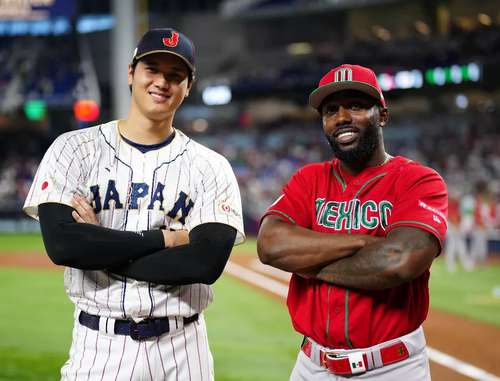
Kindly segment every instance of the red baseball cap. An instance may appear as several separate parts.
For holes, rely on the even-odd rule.
[[[386,108],[386,103],[375,73],[371,69],[358,65],[344,64],[334,68],[324,75],[319,82],[318,87],[309,95],[309,104],[314,108],[318,109],[325,98],[329,95],[336,92],[344,90],[357,90],[367,94],[377,99],[382,106]]]

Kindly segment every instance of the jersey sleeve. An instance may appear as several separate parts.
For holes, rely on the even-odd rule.
[[[83,161],[79,160],[78,153],[71,143],[71,137],[62,135],[54,141],[45,154],[40,164],[23,207],[24,212],[33,218],[38,219],[38,206],[43,203],[52,202],[64,204],[71,206],[71,202],[72,198],[75,193],[84,194],[84,188],[81,180],[84,176]]]
[[[426,230],[435,236],[443,248],[447,227],[448,199],[446,186],[443,180],[439,174],[430,168],[421,166],[411,165],[411,168],[401,173],[397,184],[398,192],[392,212],[388,219],[387,233],[393,229],[402,226],[411,226]]]
[[[283,192],[264,214],[263,218],[268,215],[275,215],[293,224],[308,228],[312,226],[311,216],[310,193],[310,185],[313,180],[313,175],[310,168],[304,167],[297,171],[283,188]]]
[[[196,197],[193,208],[186,219],[185,227],[190,230],[199,225],[206,223],[222,223],[233,227],[237,230],[237,234],[235,244],[242,243],[245,239],[240,191],[233,171],[229,163],[226,159],[221,157],[216,161],[208,161],[202,169],[198,169],[199,180],[196,185],[197,187]]]

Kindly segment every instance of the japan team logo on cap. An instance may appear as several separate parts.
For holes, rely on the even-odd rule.
[[[175,47],[178,45],[179,37],[179,33],[176,32],[172,32],[172,34],[170,38],[164,37],[162,40],[163,44],[168,47]]]

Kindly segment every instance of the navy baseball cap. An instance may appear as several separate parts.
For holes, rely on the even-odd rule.
[[[138,63],[136,62],[145,56],[156,53],[167,53],[175,55],[182,59],[188,67],[190,73],[194,78],[195,68],[195,50],[194,45],[190,39],[183,34],[171,28],[158,28],[147,31],[140,40],[134,52],[132,59],[132,64]]]

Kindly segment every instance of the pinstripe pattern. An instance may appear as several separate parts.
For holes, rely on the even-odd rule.
[[[174,360],[175,368],[175,380],[178,381],[179,379],[179,370],[178,363],[176,358],[175,349],[173,341],[173,338],[171,338],[170,341],[172,349],[172,356]]]
[[[137,350],[135,358],[132,369],[130,373],[130,377],[129,380],[131,381],[135,379],[142,379],[142,377],[135,377],[134,379],[134,373],[136,368],[137,362],[139,356],[140,348],[140,344],[136,344],[137,346]]]
[[[234,174],[227,160],[213,151],[195,142],[176,129],[174,140],[167,145],[155,150],[143,153],[122,140],[118,132],[116,121],[95,127],[66,133],[57,138],[46,153],[40,165],[24,206],[25,212],[37,219],[39,203],[56,202],[70,205],[73,194],[80,194],[101,207],[97,215],[101,225],[112,229],[134,231],[156,229],[163,225],[169,228],[191,230],[201,223],[216,222],[228,224],[237,230],[237,244],[244,240],[240,195]],[[91,331],[76,323],[70,359],[62,371],[63,379],[80,380],[136,379],[142,375],[147,379],[211,380],[213,369],[203,322],[192,324],[179,334],[139,346],[129,338]],[[179,286],[151,284],[115,275],[105,271],[85,271],[69,268],[65,270],[64,281],[68,295],[77,308],[92,314],[115,319],[175,316],[177,322],[182,317],[202,312],[213,300],[212,287],[202,284]],[[173,218],[167,216],[183,193],[194,205],[187,216],[178,215]],[[148,187],[148,194],[132,195],[133,184],[145,184],[141,189]],[[162,202],[151,203],[158,187],[162,187]],[[98,187],[99,200],[95,200],[91,187]]]
[[[98,347],[99,333],[97,333],[95,341],[95,352],[93,358],[92,363],[88,372],[87,377],[87,381],[90,380],[91,372],[95,364],[96,359],[98,350]]]
[[[123,339],[123,343],[122,352],[119,360],[118,367],[116,374],[115,381],[117,380],[120,373],[121,368],[125,353],[125,349],[127,341],[127,337],[124,336]],[[86,329],[82,327],[81,329]],[[125,363],[125,367],[126,365],[128,363]]]
[[[100,380],[102,381],[106,372],[107,365],[110,358],[111,352],[111,348],[112,342],[110,339],[109,343],[107,355],[106,360],[102,369],[101,377]]]

